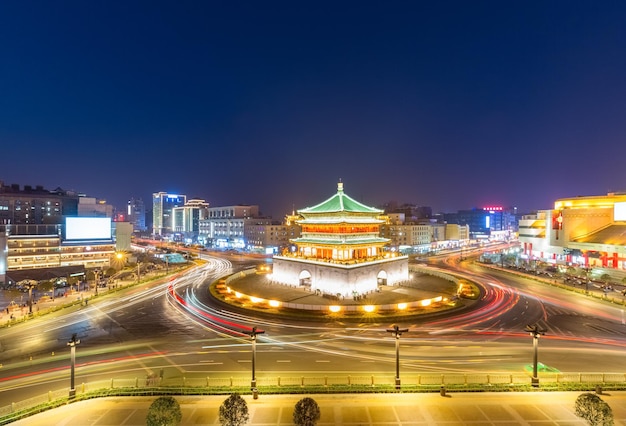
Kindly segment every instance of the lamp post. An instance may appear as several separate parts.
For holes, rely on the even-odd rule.
[[[392,329],[387,329],[386,331],[391,333],[395,338],[396,363],[395,389],[398,390],[401,388],[401,383],[399,371],[399,338],[401,334],[408,331],[408,329],[400,329],[398,325],[394,325]]]
[[[98,296],[98,284],[99,272],[98,270],[94,270],[95,288],[95,296]]]
[[[533,347],[534,351],[533,362],[533,375],[531,383],[533,387],[539,387],[538,372],[538,340],[541,335],[545,335],[546,329],[540,329],[538,325],[527,325],[523,331],[529,332],[533,339]]]
[[[71,353],[70,386],[69,397],[74,398],[76,393],[75,388],[75,351],[76,345],[80,344],[80,339],[77,339],[76,333],[74,333],[71,338],[66,345],[70,346]]]
[[[593,269],[594,268],[588,267],[583,268],[583,269],[585,272],[585,293],[588,294],[589,292],[589,288],[591,273]]]
[[[251,337],[252,347],[252,369],[251,390],[253,393],[253,399],[258,399],[258,391],[256,385],[255,364],[256,366],[256,341],[257,335],[265,333],[266,331],[258,330],[256,326],[249,331],[244,333],[249,335]]]

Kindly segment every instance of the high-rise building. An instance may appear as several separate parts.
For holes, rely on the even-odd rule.
[[[173,222],[172,209],[176,207],[181,207],[185,205],[186,201],[186,195],[171,194],[164,192],[159,192],[157,193],[153,193],[153,235],[164,236],[171,236],[173,233]]]
[[[195,198],[188,201],[184,206],[172,208],[172,226],[175,240],[190,243],[196,243],[198,239],[200,227],[200,221],[207,217],[209,205],[205,200]]]
[[[141,198],[138,199],[132,198],[128,201],[127,210],[127,219],[133,226],[133,230],[136,232],[143,232],[147,231],[146,220],[146,213],[145,204]]]

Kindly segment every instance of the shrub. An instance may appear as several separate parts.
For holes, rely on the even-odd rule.
[[[298,426],[314,426],[320,418],[320,410],[318,405],[315,400],[309,397],[305,397],[297,402],[294,409],[293,418],[294,423]]]
[[[222,426],[240,426],[248,422],[249,418],[248,408],[244,399],[237,393],[233,393],[223,402],[219,409],[219,419]]]
[[[575,404],[575,414],[586,420],[590,426],[611,426],[614,424],[612,411],[608,404],[595,394],[591,393],[584,393],[577,398]]]
[[[174,426],[179,424],[182,419],[182,412],[179,404],[173,397],[167,396],[157,398],[150,406],[146,420],[147,426]]]

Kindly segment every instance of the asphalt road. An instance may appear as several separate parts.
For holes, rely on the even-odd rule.
[[[164,381],[195,377],[245,375],[250,373],[251,346],[249,338],[227,335],[199,317],[180,309],[166,294],[171,281],[166,280],[136,287],[125,292],[102,297],[85,306],[51,314],[8,329],[0,329],[0,406],[68,386],[69,350],[66,343],[74,332],[82,339],[77,349],[77,383],[116,378],[143,379],[150,374],[161,374]],[[540,362],[562,371],[626,371],[626,361],[622,355],[625,342],[623,312],[614,306],[523,278],[471,266],[470,262],[452,263],[439,267],[458,268],[457,272],[481,281],[488,291],[478,310],[450,318],[404,320],[400,325],[409,329],[400,340],[402,373],[507,372],[520,372],[532,361],[532,339],[523,331],[524,325],[537,323],[548,330],[540,342]],[[256,318],[253,313],[228,313],[213,307],[205,296],[208,282],[257,262],[237,255],[237,259],[207,258],[207,264],[177,278],[175,284],[190,298],[198,299],[200,306],[223,318],[250,326],[257,325],[265,331],[257,342],[257,375],[339,374],[356,373],[393,375],[395,363],[394,340],[386,331],[392,321],[388,319],[373,319],[360,323],[288,321],[284,318]]]

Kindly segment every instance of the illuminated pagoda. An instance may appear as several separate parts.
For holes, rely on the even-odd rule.
[[[295,286],[306,286],[321,293],[349,297],[375,291],[382,285],[395,285],[408,279],[408,257],[384,252],[383,247],[390,241],[379,236],[383,211],[363,204],[353,199],[343,192],[343,183],[339,182],[336,194],[320,204],[297,211],[301,218],[297,221],[301,226],[301,237],[290,241],[296,246],[296,251],[273,257],[273,281]]]

